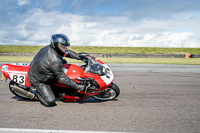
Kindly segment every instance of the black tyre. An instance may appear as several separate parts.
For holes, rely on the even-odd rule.
[[[118,86],[114,83],[112,85],[107,88],[111,90],[109,91],[107,91],[95,96],[92,96],[93,98],[101,101],[106,101],[114,99],[118,97],[120,93],[120,90]]]
[[[12,93],[17,96],[23,99],[30,99],[28,97],[24,96],[24,95],[12,90],[12,86],[13,86],[17,85],[16,86],[20,85],[11,80],[9,84],[9,88]]]

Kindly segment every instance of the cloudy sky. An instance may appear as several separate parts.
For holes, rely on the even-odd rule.
[[[48,45],[52,34],[62,33],[68,36],[73,46],[107,46],[142,47],[200,47],[200,0],[0,0],[0,45]]]

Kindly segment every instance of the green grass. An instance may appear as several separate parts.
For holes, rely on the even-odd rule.
[[[143,64],[169,64],[186,65],[200,65],[200,58],[188,58],[190,59],[182,58],[98,58],[101,60],[106,63],[126,63]]]
[[[0,45],[0,52],[9,52],[24,53],[35,53],[39,51],[43,46],[19,46],[11,45],[13,46],[9,45]]]
[[[19,56],[0,56],[0,62],[22,62],[27,63],[32,61],[33,59],[33,57],[29,57]]]
[[[200,48],[171,48],[141,47],[99,47],[79,46],[72,46],[71,49],[77,53],[81,52],[92,53],[133,53],[154,54],[187,54],[185,53],[192,54],[200,54]],[[154,64],[176,64],[195,65],[200,65],[200,58],[192,58],[188,59],[182,58],[100,58],[103,62],[108,63],[127,63]],[[5,45],[0,45],[0,52],[8,52],[29,53],[37,53],[43,46],[25,46]],[[34,57],[24,57],[4,56],[0,56],[0,62],[31,62],[33,58]],[[82,62],[75,60],[67,59],[68,61],[69,62],[73,63]]]
[[[166,48],[148,47],[99,47],[81,46],[73,46],[69,48],[73,49],[72,50],[78,53],[80,52],[93,53],[135,53],[152,54],[188,54],[200,54],[200,48]],[[5,45],[0,45],[0,52],[9,52],[26,53],[37,53],[43,46],[19,46],[11,45],[13,46]]]
[[[200,58],[188,58],[190,59],[182,58],[96,58],[100,60],[101,60],[106,63],[128,63],[145,64],[171,64],[188,65],[200,65]],[[25,57],[7,56],[0,56],[0,62],[24,62],[28,63],[32,61],[33,57]],[[67,63],[80,63],[83,61],[80,61],[72,59],[67,58],[65,59],[69,62]]]

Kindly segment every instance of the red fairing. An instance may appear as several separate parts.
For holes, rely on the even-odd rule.
[[[106,83],[100,78],[101,77],[95,74],[87,73],[86,74],[85,72],[84,77],[89,78],[90,77],[94,78],[94,82],[95,81],[100,85],[100,89],[101,88],[106,86]]]
[[[3,73],[6,72],[12,72],[23,73],[27,73],[28,70],[28,66],[23,66],[8,64],[2,64],[0,68]],[[4,70],[3,67],[5,66],[7,66]]]
[[[65,98],[64,101],[65,102],[69,102],[81,100],[85,99],[87,98],[81,98],[77,96],[72,96],[74,97],[66,95],[62,97]]]
[[[84,73],[84,70],[78,66],[73,64],[64,64],[63,66],[64,72],[66,68],[67,70],[66,75],[70,78],[74,80],[78,77],[83,77]]]
[[[27,72],[28,74],[29,65],[27,66],[16,65],[10,64],[2,64],[0,68],[3,73],[4,73],[5,77],[9,78],[9,79],[13,80],[13,78],[15,78],[21,83],[26,86],[30,86],[29,82],[28,81],[28,77]],[[3,68],[4,66],[4,70]]]
[[[106,64],[104,63],[100,60],[95,60],[102,64]]]
[[[73,64],[64,64],[63,67],[63,69],[66,75],[67,76],[77,82],[79,81],[76,81],[76,78],[81,77],[83,77],[84,73],[84,70],[78,66]],[[66,86],[59,83],[57,79],[54,83],[56,86],[62,87],[66,87]]]

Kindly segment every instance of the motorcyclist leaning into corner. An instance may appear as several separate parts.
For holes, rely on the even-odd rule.
[[[73,51],[69,49],[70,45],[70,41],[69,41],[68,37],[63,34],[56,34],[52,36],[50,45],[48,45],[44,47],[37,53],[33,59],[33,60],[30,65],[28,75],[30,85],[36,88],[36,94],[41,104],[47,107],[54,106],[56,106],[56,99],[50,85],[54,79],[58,79],[59,83],[69,86],[72,88],[80,90],[84,90],[85,89],[85,85],[80,85],[65,75],[63,68],[62,70],[62,65],[68,62],[62,58],[64,57],[68,57],[73,59],[82,60],[86,59],[85,56],[78,54]]]

